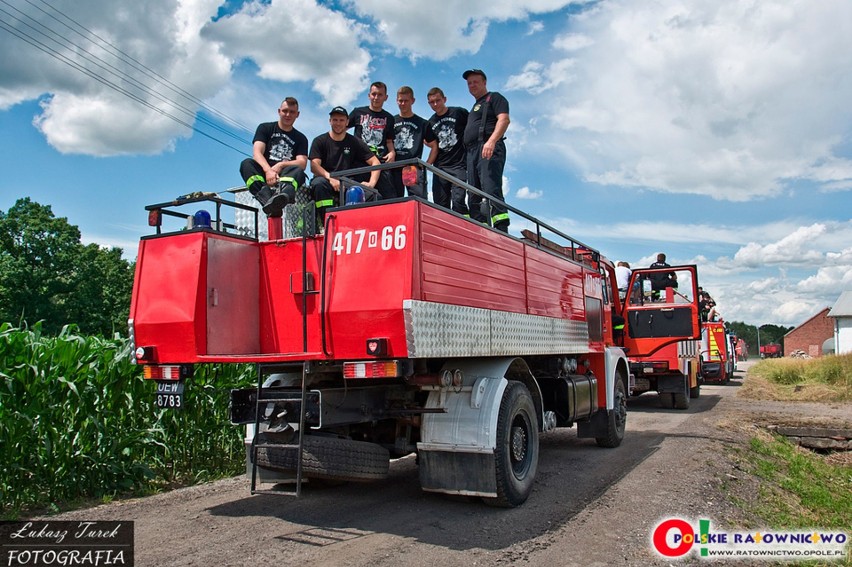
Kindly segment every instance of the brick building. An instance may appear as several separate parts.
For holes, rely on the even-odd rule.
[[[818,357],[822,355],[822,346],[825,341],[834,337],[834,321],[827,316],[830,309],[826,308],[790,331],[783,337],[784,353],[788,356],[799,349],[811,357]]]

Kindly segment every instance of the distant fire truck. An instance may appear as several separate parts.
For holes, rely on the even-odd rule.
[[[760,345],[759,353],[761,358],[779,358],[783,356],[782,347],[780,344],[774,343]]]
[[[729,383],[736,367],[736,353],[734,349],[734,344],[722,321],[703,322],[702,343],[702,373],[705,382],[716,382],[724,384]]]
[[[593,439],[601,447],[617,447],[624,437],[630,372],[627,356],[646,354],[677,340],[699,336],[697,303],[638,302],[624,306],[619,299],[613,264],[594,249],[509,206],[510,210],[535,228],[522,238],[510,236],[414,197],[342,207],[329,211],[321,233],[282,238],[281,219],[269,219],[269,241],[242,233],[221,219],[222,207],[249,208],[217,197],[202,196],[149,206],[149,222],[158,233],[140,239],[129,324],[137,362],[167,395],[181,396],[191,381],[193,365],[207,363],[255,363],[258,386],[231,392],[231,421],[248,426],[248,454],[253,494],[258,482],[287,475],[299,495],[303,479],[375,480],[387,477],[390,459],[416,453],[421,487],[426,491],[479,496],[492,505],[517,507],[530,496],[538,465],[540,433],[577,424],[578,437]],[[185,230],[162,231],[163,218],[200,216],[180,212],[180,207],[215,206],[215,212]],[[416,165],[444,178],[444,173],[416,159]],[[337,174],[349,185],[355,170]],[[461,181],[452,180],[470,191],[487,196]]]

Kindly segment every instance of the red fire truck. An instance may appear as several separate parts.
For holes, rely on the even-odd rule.
[[[639,396],[647,392],[657,392],[662,406],[669,409],[689,409],[690,400],[700,397],[701,366],[698,334],[693,334],[688,339],[659,342],[659,347],[650,351],[633,353],[628,349],[631,373],[630,396]],[[630,304],[649,302],[660,310],[661,315],[667,316],[680,306],[691,304],[697,292],[695,266],[675,266],[664,269],[646,270],[632,276]],[[659,274],[675,276],[667,280],[671,282],[660,290],[654,290],[649,278]],[[674,337],[682,334],[673,332]],[[655,281],[661,281],[659,275]]]
[[[717,382],[723,384],[728,384],[735,368],[734,363],[735,353],[731,353],[732,343],[722,321],[703,322],[702,343],[702,373],[705,382]]]
[[[771,343],[769,344],[761,345],[759,350],[760,358],[779,358],[783,356],[782,347],[779,343]]]
[[[594,249],[509,206],[518,219],[526,218],[536,230],[523,239],[510,236],[414,197],[337,208],[327,213],[321,234],[282,238],[281,219],[269,219],[269,241],[244,233],[221,219],[223,207],[251,208],[216,197],[202,196],[149,206],[149,222],[158,232],[140,241],[129,323],[137,363],[144,366],[145,378],[156,379],[162,405],[182,405],[184,386],[190,387],[193,365],[207,363],[255,363],[258,387],[231,392],[231,421],[248,426],[248,455],[253,494],[258,482],[287,475],[299,495],[303,479],[374,480],[387,476],[390,459],[416,453],[421,486],[425,491],[478,496],[493,505],[509,507],[523,503],[531,492],[538,464],[540,433],[577,424],[578,437],[593,439],[602,447],[618,447],[625,433],[629,369],[625,349],[638,355],[699,332],[697,303],[621,305],[612,264]],[[188,229],[163,231],[163,219],[198,217],[180,210],[205,205],[216,210]],[[443,177],[447,175],[418,160],[417,165]],[[338,174],[348,184],[351,171]],[[477,189],[453,179],[470,192]],[[614,320],[625,329],[613,332]]]

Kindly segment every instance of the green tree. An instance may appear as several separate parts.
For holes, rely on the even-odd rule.
[[[82,333],[110,336],[114,331],[124,331],[128,314],[133,273],[131,264],[121,258],[121,249],[102,249],[94,244],[85,246],[80,242],[80,230],[63,218],[56,218],[49,207],[24,198],[19,200],[6,212],[0,211],[0,320],[14,324],[42,322],[43,332],[56,335],[65,324],[76,324]]]

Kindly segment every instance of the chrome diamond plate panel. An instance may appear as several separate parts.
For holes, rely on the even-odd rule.
[[[405,320],[408,355],[412,358],[526,355],[535,354],[557,354],[587,351],[589,341],[587,323],[561,319],[413,300],[406,300],[403,305]]]
[[[234,223],[236,225],[238,233],[249,236],[254,236],[254,214],[249,211],[235,208],[234,211],[235,216]],[[247,190],[234,192],[235,202],[254,207],[259,207],[258,203],[254,198]],[[264,241],[268,240],[268,233],[267,218],[263,213],[259,213],[258,222],[258,240]]]

